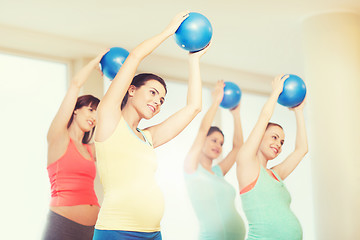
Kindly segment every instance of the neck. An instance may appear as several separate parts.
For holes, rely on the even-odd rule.
[[[200,163],[204,169],[209,170],[207,171],[211,171],[213,161],[214,160],[210,158],[205,155],[206,154],[201,153],[200,156]]]
[[[266,158],[259,150],[256,156],[257,159],[260,164],[266,169],[267,169],[268,158],[267,160]]]
[[[122,111],[122,115],[124,119],[133,130],[135,131],[138,126],[140,121],[141,121],[142,117],[139,116],[139,115],[133,107],[129,106],[129,104],[126,104]]]
[[[75,123],[72,123],[68,129],[68,131],[70,138],[77,142],[82,142],[82,140],[84,136],[85,132],[80,129]]]

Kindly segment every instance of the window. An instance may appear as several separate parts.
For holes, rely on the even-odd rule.
[[[2,107],[0,122],[2,129],[0,141],[1,151],[2,172],[0,176],[2,196],[0,201],[3,207],[2,214],[3,237],[7,239],[40,239],[44,228],[50,200],[50,186],[46,171],[47,155],[47,146],[46,137],[49,126],[58,109],[66,91],[67,65],[63,63],[47,61],[0,53],[0,99]]]

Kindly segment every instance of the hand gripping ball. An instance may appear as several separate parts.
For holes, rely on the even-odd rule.
[[[115,77],[118,72],[125,61],[129,53],[126,49],[119,47],[112,47],[102,58],[100,62],[101,69],[104,75],[111,80]]]
[[[174,36],[176,43],[182,48],[186,50],[191,52],[195,52],[200,50],[206,47],[209,43],[212,37],[212,32],[213,32],[211,24],[209,20],[203,15],[199,13],[194,12],[190,12],[188,17],[183,21],[175,33]]]
[[[299,77],[297,75],[289,74],[289,77],[285,80],[284,84],[283,91],[279,96],[278,101],[278,103],[286,107],[290,107],[290,108],[298,106],[304,99],[306,94],[306,86],[303,80]]]
[[[224,93],[224,94],[221,104],[220,102],[220,106],[227,109],[231,109],[235,107],[239,104],[241,97],[241,91],[237,84],[236,84],[232,82],[225,82]]]

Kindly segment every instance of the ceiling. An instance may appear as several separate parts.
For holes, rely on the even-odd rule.
[[[163,0],[145,1],[97,0],[64,0],[60,1],[48,0],[0,0],[0,49],[14,50],[67,59],[74,59],[94,55],[105,47],[119,46],[131,50],[139,43],[163,30],[175,14],[183,10],[188,10],[201,13],[209,19],[213,27],[213,37],[211,49],[203,56],[201,61],[205,68],[213,72],[205,80],[212,81],[216,78],[231,77],[236,75],[247,76],[261,76],[265,79],[269,79],[274,75],[281,73],[291,73],[304,76],[301,29],[302,21],[309,16],[329,11],[350,11],[360,14],[360,0],[233,0],[213,1],[197,0],[167,1]],[[161,72],[170,69],[172,75],[180,76],[186,72],[182,66],[186,63],[187,53],[175,44],[174,39],[170,38],[154,51],[147,64],[157,64],[156,70]]]

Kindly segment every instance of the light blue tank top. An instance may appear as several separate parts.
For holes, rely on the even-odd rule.
[[[248,192],[241,194],[242,205],[249,224],[248,240],[302,240],[302,229],[299,221],[290,208],[291,199],[290,195],[283,182],[274,170],[273,172],[279,181],[276,180],[270,176],[265,169],[261,165],[259,176],[255,186]]]
[[[243,240],[245,235],[245,227],[242,219],[235,207],[235,202],[236,192],[232,185],[227,182],[224,178],[221,168],[217,165],[212,168],[214,175],[207,171],[200,164],[196,172],[192,174],[185,173],[185,180],[190,199],[200,224],[199,237],[200,240]]]

